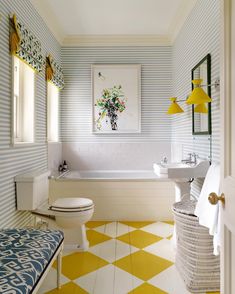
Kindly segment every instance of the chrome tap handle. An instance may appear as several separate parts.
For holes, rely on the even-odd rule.
[[[192,161],[193,153],[188,153],[189,159],[189,161]]]
[[[197,159],[199,156],[194,152],[193,154],[192,152],[193,163],[197,164],[195,163],[197,163]]]
[[[192,153],[188,153],[188,158],[180,160],[182,161],[180,162],[187,163],[185,164],[190,163],[192,162]]]
[[[163,161],[166,165],[168,161],[168,160],[166,156],[164,158],[163,156]]]

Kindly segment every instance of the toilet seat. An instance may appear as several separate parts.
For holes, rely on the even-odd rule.
[[[94,208],[94,204],[92,200],[87,198],[60,198],[53,202],[49,209],[53,211],[62,212],[79,212],[89,210]]]

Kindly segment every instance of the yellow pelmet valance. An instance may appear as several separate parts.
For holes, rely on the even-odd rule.
[[[64,78],[61,66],[57,63],[55,61],[52,57],[51,55],[48,55],[46,59],[46,80],[51,82],[60,89],[63,89],[64,87]]]
[[[37,71],[39,72],[42,71],[44,63],[42,54],[41,45],[40,41],[39,41],[25,25],[18,21],[16,15],[14,14],[10,19],[10,50],[11,54],[16,56],[18,57],[25,62],[31,67]]]

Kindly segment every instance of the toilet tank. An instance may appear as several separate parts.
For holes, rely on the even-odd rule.
[[[22,174],[15,177],[16,187],[17,209],[20,210],[34,210],[44,203],[48,200],[48,192],[49,184],[48,177],[51,173],[48,171],[35,171],[23,174]]]

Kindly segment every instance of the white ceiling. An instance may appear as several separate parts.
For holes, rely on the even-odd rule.
[[[34,6],[55,35],[60,41],[77,36],[110,36],[147,36],[151,35],[172,38],[178,31],[195,4],[196,0],[31,0]]]

